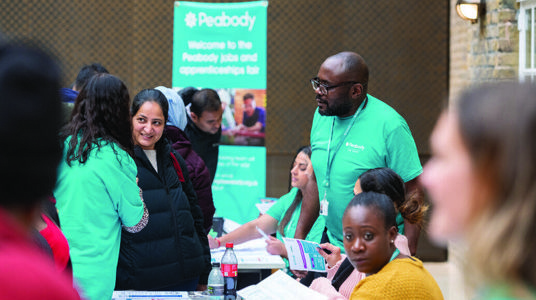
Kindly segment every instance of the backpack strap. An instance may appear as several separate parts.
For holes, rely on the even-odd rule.
[[[172,159],[172,162],[177,174],[180,181],[181,182],[185,182],[185,181],[182,170],[179,163],[177,159],[173,153],[174,152],[170,152],[170,155]]]

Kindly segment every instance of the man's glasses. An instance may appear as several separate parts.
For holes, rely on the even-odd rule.
[[[334,85],[329,86],[329,85],[320,82],[318,77],[317,77],[310,79],[313,88],[316,93],[317,89],[323,95],[327,95],[328,91],[331,89],[350,84],[358,84],[366,85],[359,82],[353,81],[348,81],[344,82]]]

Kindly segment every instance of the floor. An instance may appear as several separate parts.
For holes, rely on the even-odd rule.
[[[443,294],[445,300],[459,300],[470,299],[468,293],[463,285],[463,283],[460,279],[461,275],[460,271],[452,263],[446,262],[425,262],[424,265],[426,269],[430,272],[438,284]]]

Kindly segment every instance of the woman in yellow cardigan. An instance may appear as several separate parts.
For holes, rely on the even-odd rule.
[[[401,254],[395,246],[394,241],[398,233],[395,220],[396,214],[392,200],[386,195],[373,192],[365,192],[355,196],[349,204],[343,216],[343,241],[345,250],[352,265],[359,271],[365,273],[367,277],[360,281],[353,290],[350,299],[433,299],[444,299],[436,282],[429,272],[424,268],[422,263],[419,259]]]

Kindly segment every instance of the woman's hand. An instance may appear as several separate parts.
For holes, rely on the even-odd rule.
[[[329,243],[323,243],[325,244],[320,244],[321,249],[317,249],[320,254],[324,257],[327,263],[330,268],[336,265],[338,261],[342,260],[341,252],[340,248],[333,245]],[[325,251],[323,249],[329,250],[332,254],[329,254]]]
[[[267,252],[273,255],[279,255],[286,258],[288,257],[286,249],[284,245],[281,241],[276,238],[270,235],[269,240],[266,240],[267,245],[266,248]]]
[[[215,249],[220,247],[220,243],[215,239],[212,236],[208,235],[207,236],[208,241],[209,245],[210,250],[211,249]]]

